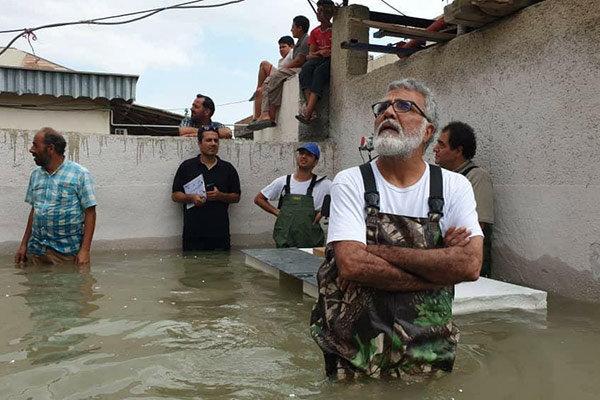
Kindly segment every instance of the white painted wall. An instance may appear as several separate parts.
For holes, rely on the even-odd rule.
[[[332,111],[330,135],[336,146],[336,170],[358,164],[360,160],[356,148],[360,136],[373,130],[373,118],[369,105],[382,97],[389,81],[412,76],[425,81],[436,93],[443,125],[457,119],[473,125],[478,136],[477,163],[490,171],[495,186],[496,222],[494,232],[494,277],[586,300],[600,301],[600,215],[597,211],[600,194],[600,61],[600,10],[597,0],[547,0],[483,29],[465,35],[363,75],[349,76],[339,69],[333,73]],[[333,57],[341,67],[346,53],[334,46]],[[341,30],[334,25],[334,41]]]
[[[74,132],[110,134],[110,112],[108,108],[108,103],[101,105],[101,103],[83,99],[75,100],[45,96],[0,94],[0,129],[36,130],[48,125],[62,132]],[[31,108],[22,108],[23,104]]]
[[[97,225],[94,248],[179,248],[182,225],[181,207],[170,200],[173,175],[181,162],[198,154],[197,141],[193,138],[165,137],[127,137],[111,135],[66,134],[68,158],[86,166],[95,178],[98,198]],[[230,206],[232,242],[234,246],[271,244],[271,235],[274,218],[254,205],[253,200],[255,195],[274,178],[290,173],[294,167],[294,153],[299,143],[262,144],[241,140],[237,141],[227,140],[221,142],[220,156],[234,165],[240,176],[242,187],[241,203]],[[23,201],[30,173],[35,166],[28,151],[34,132],[0,130],[0,228],[0,253],[12,253],[22,236],[29,208]],[[332,175],[333,157],[330,145],[324,143],[318,170],[321,174]]]
[[[277,117],[277,126],[254,132],[254,140],[257,142],[298,142],[298,134],[299,122],[294,118],[298,113],[300,104],[299,83],[298,74],[288,78],[284,83],[282,98],[282,104]]]

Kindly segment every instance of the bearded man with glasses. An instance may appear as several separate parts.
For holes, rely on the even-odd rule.
[[[368,163],[342,171],[336,176],[331,189],[330,218],[325,261],[318,271],[319,297],[311,316],[311,334],[324,353],[326,374],[331,377],[349,379],[359,376],[413,378],[433,375],[441,371],[452,371],[459,332],[452,321],[452,303],[455,283],[477,280],[482,263],[483,234],[478,223],[475,200],[470,183],[464,176],[423,162],[423,153],[433,139],[438,123],[436,104],[432,93],[424,83],[410,79],[390,83],[385,98],[372,106],[375,117],[374,146],[380,157]]]

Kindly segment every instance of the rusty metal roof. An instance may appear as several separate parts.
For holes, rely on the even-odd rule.
[[[122,99],[126,101],[135,101],[136,87],[138,75],[130,75],[73,71],[56,71],[0,66],[0,93],[49,95],[57,97],[66,96],[74,98],[85,98],[96,99],[101,98],[110,100],[117,99]]]

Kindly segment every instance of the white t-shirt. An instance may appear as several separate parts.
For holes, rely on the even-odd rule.
[[[277,69],[281,69],[287,67],[287,65],[289,65],[293,59],[293,52],[291,49],[286,56],[286,57],[279,59]],[[273,69],[271,73],[274,73]]]
[[[260,191],[268,200],[273,201],[278,200],[283,190],[286,183],[286,176],[280,176]],[[315,207],[315,210],[320,210],[325,196],[329,194],[332,183],[329,179],[325,178],[316,184],[313,190],[313,199]],[[290,182],[290,194],[306,194],[311,181],[309,180],[302,182],[295,180],[293,173]]]
[[[358,241],[366,244],[366,218],[363,180],[358,166],[340,172],[334,179],[331,189],[331,206],[327,242],[344,241]],[[465,177],[457,173],[442,169],[443,191],[444,201],[443,216],[440,221],[443,236],[450,227],[465,227],[471,231],[471,236],[483,236],[478,219],[473,191],[470,183]],[[380,198],[380,212],[384,213],[414,217],[427,217],[429,210],[428,202],[430,181],[429,164],[427,164],[425,172],[419,181],[413,185],[405,188],[399,188],[387,182],[381,174],[374,159],[372,166]]]

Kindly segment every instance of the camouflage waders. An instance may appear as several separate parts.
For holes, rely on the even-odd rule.
[[[273,237],[277,248],[298,247],[298,248],[315,247],[323,246],[325,240],[323,231],[319,223],[314,223],[316,213],[312,193],[315,185],[325,177],[318,179],[314,174],[308,189],[306,195],[290,194],[290,185],[291,175],[288,175],[285,187],[280,199],[278,207],[280,211],[274,226]]]
[[[324,352],[327,375],[341,379],[364,375],[374,377],[404,377],[416,375],[426,376],[438,370],[452,371],[458,337],[458,331],[452,322],[453,286],[435,290],[408,292],[390,292],[346,282],[344,286],[339,278],[333,247],[328,245],[326,251],[326,259],[317,273],[319,296],[311,316],[311,335]],[[443,240],[439,223],[443,211],[442,181],[440,167],[430,165],[430,180],[429,215],[426,219],[379,213],[379,198],[371,165],[365,164],[360,167],[365,187],[367,244],[391,245],[411,248],[430,249],[443,247]]]

